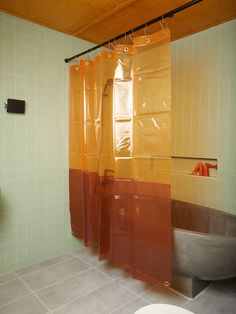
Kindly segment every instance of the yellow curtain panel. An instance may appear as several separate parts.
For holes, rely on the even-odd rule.
[[[129,269],[135,278],[150,281],[155,281],[171,284],[171,264],[172,242],[170,204],[170,174],[171,166],[170,143],[171,105],[170,68],[170,31],[166,29],[151,35],[136,37],[131,45],[116,45],[113,52],[104,51],[93,60],[81,60],[79,64],[70,66],[70,148],[70,207],[72,231],[73,235],[84,240],[85,245],[98,248],[99,257],[109,259],[114,266]]]

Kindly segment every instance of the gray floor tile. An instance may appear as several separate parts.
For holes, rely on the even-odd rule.
[[[132,290],[136,293],[141,293],[146,290],[151,288],[154,284],[149,284],[139,280],[134,279],[129,271],[126,270],[121,268],[115,268],[108,262],[106,262],[96,267],[98,270],[102,271],[111,277],[115,279],[126,287]]]
[[[57,257],[46,260],[28,267],[23,268],[17,271],[17,273],[19,276],[23,276],[31,273],[35,271],[37,271],[53,265],[70,259],[73,258],[73,255],[69,253]]]
[[[22,278],[31,288],[32,290],[36,290],[41,289],[47,287],[47,286],[55,283],[60,280],[63,280],[89,268],[90,266],[76,257],[64,262],[59,264],[56,264],[52,266],[45,268],[24,276]]]
[[[214,286],[210,286],[201,293],[194,299],[188,302],[184,307],[185,308],[189,310],[194,312],[196,314],[235,314],[236,312],[236,299],[235,294],[224,290]]]
[[[155,285],[155,286],[141,294],[143,298],[144,298],[151,303],[167,303],[173,305],[181,306],[190,300],[187,298],[175,292],[175,291],[165,287],[161,285]]]
[[[211,285],[216,286],[220,288],[225,289],[226,289],[232,292],[236,293],[236,278],[232,278],[230,279],[218,281],[216,281]]]
[[[0,290],[0,305],[3,305],[7,303],[15,300],[15,299],[23,297],[31,293],[29,289],[18,279],[11,281],[1,285]]]
[[[136,293],[139,294],[149,289],[155,285],[151,284],[135,279],[130,275],[127,273],[125,274],[119,278],[117,280],[126,287],[130,289]]]
[[[43,314],[48,313],[48,311],[44,305],[34,296],[30,295],[25,297],[10,304],[4,306],[0,308],[0,313],[3,314]]]
[[[85,296],[80,298],[76,301],[69,304],[57,310],[52,313],[61,314],[107,314],[111,312],[120,306],[120,304],[125,303],[135,298],[135,295],[117,283],[112,283],[90,293]]]
[[[133,313],[142,307],[149,304],[148,302],[140,298],[137,298],[135,299],[123,306],[111,313],[114,314],[135,314]]]
[[[94,251],[94,249],[90,247],[89,247],[84,246],[72,252],[73,255],[78,256],[82,255],[83,254],[89,253]]]
[[[99,260],[99,258],[97,250],[94,250],[90,252],[85,254],[80,255],[79,257],[83,260],[88,263],[92,266],[96,266],[102,264],[106,262],[105,260]]]
[[[90,292],[111,282],[111,280],[104,274],[99,272],[94,269],[89,269],[88,271],[84,272],[64,281],[54,285],[48,288],[38,291],[37,294],[42,301],[52,310],[77,298],[81,296],[86,293]]]
[[[17,277],[16,273],[12,272],[13,273],[10,273],[3,275],[0,276],[0,285],[8,282],[9,281],[14,280],[19,278]]]
[[[120,278],[120,277],[128,275],[128,272],[123,269],[119,268],[112,267],[110,263],[108,262],[106,262],[101,264],[96,267],[99,271],[101,271],[105,273],[109,276],[115,279]]]

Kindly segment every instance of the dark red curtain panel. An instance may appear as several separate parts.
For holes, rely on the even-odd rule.
[[[135,38],[132,45],[117,45],[113,53],[104,51],[92,61],[81,60],[79,65],[70,66],[70,208],[72,232],[74,236],[84,240],[85,245],[98,248],[99,258],[110,260],[114,267],[122,267],[131,271],[134,277],[143,280],[171,284],[172,235],[170,209],[170,172],[171,168],[170,143],[170,128],[171,118],[169,29],[154,34]]]

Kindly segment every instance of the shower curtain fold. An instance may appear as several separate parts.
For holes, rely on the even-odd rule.
[[[142,280],[160,282],[171,284],[171,264],[172,238],[170,208],[170,133],[171,113],[169,29],[154,34],[135,38],[132,45],[116,45],[114,52],[104,51],[93,60],[82,60],[79,64],[70,66],[70,108],[69,112],[70,122],[69,129],[70,133],[69,154],[70,170],[69,174],[71,226],[73,235],[84,240],[85,245],[98,248],[99,257],[109,259],[113,266],[126,268],[131,271],[134,277]]]

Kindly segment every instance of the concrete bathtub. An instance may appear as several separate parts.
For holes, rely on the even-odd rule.
[[[212,281],[236,277],[236,216],[225,213],[214,209],[178,201],[174,200],[172,204],[173,246],[174,244],[173,265],[173,287],[177,290],[190,297],[194,296],[204,288]]]

